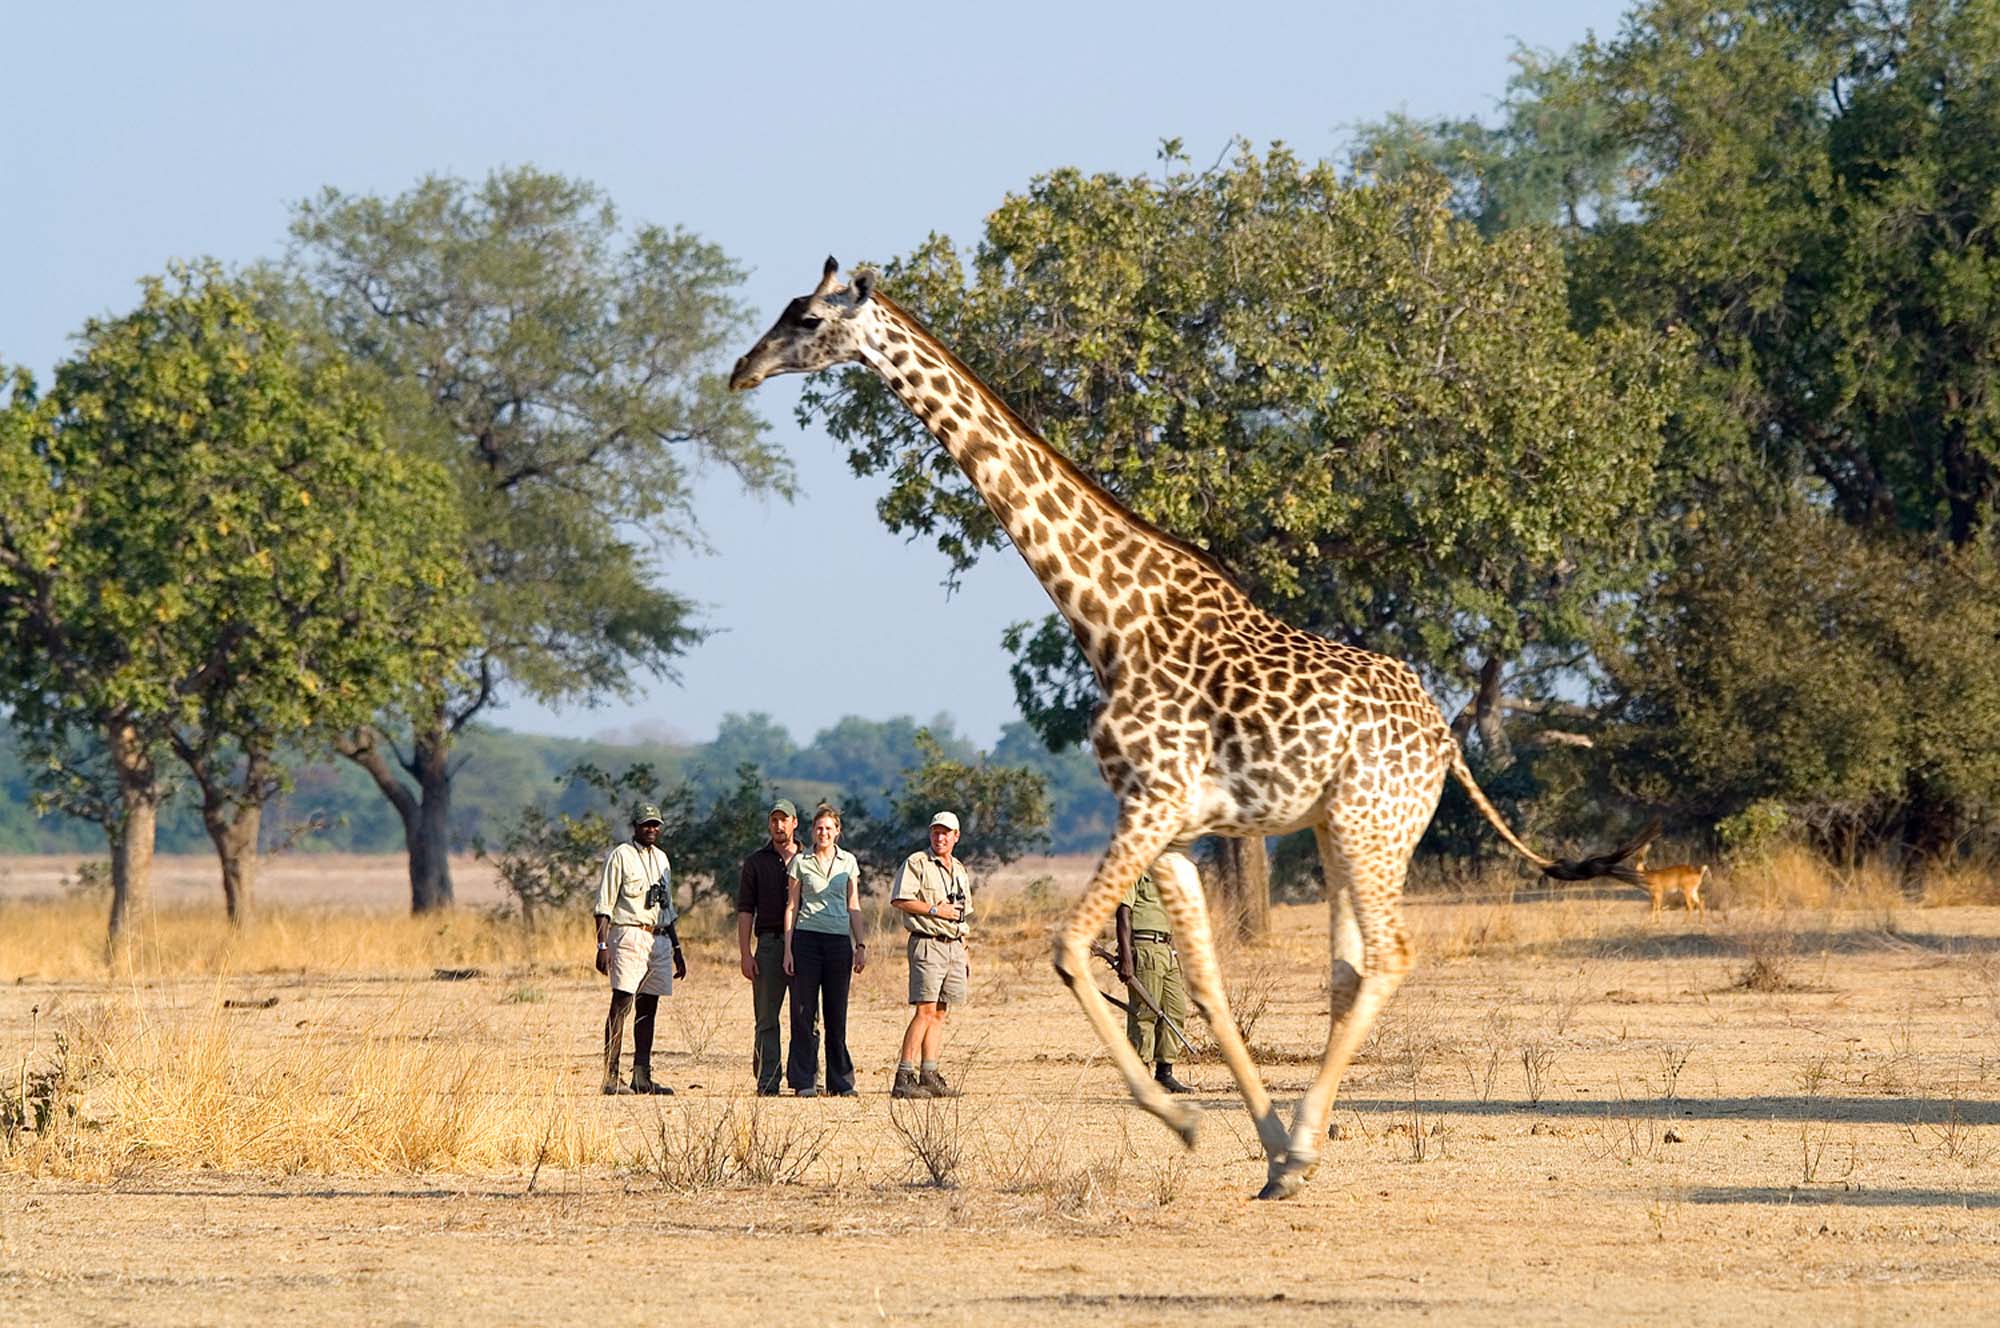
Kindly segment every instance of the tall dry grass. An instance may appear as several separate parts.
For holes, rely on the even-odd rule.
[[[158,977],[294,972],[335,973],[429,973],[432,968],[586,961],[592,951],[590,919],[574,915],[548,920],[531,936],[516,922],[478,911],[454,910],[424,916],[333,908],[275,908],[258,912],[246,928],[231,928],[215,907],[169,906],[142,913],[114,954],[106,955],[103,906],[89,896],[0,901],[0,977],[45,979],[100,978],[107,974]]]
[[[426,1017],[401,1004],[356,1030],[318,1019],[299,1020],[300,1032],[254,1044],[249,1026],[225,1013],[219,989],[189,1009],[161,1007],[132,990],[81,1010],[35,1039],[0,1075],[0,1103],[10,1108],[25,1095],[27,1110],[0,1111],[13,1127],[0,1132],[0,1171],[104,1179],[150,1168],[336,1174],[579,1166],[617,1159],[616,1138],[601,1115],[586,1109],[563,1082],[571,1057],[552,1035],[501,1045],[469,1035],[454,1012],[434,1010]]]

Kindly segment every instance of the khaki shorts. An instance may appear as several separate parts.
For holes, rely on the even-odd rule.
[[[961,940],[948,940],[911,934],[906,942],[909,967],[909,1004],[934,1003],[953,1006],[964,1003],[967,997],[967,961],[965,943]]]
[[[609,937],[609,974],[612,991],[662,996],[671,995],[673,983],[672,939],[665,931],[655,934],[636,926],[613,925]]]

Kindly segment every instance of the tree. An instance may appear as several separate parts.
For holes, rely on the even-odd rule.
[[[1627,205],[1603,216],[1574,247],[1579,307],[1586,317],[1685,328],[1694,341],[1696,372],[1671,432],[1676,467],[1734,486],[1810,487],[1847,522],[1875,531],[1910,531],[1955,547],[1989,536],[2000,495],[2000,239],[2000,10],[1978,0],[1888,0],[1884,3],[1767,0],[1718,6],[1693,0],[1655,0],[1638,8],[1617,40],[1581,47],[1571,97],[1605,108],[1607,134],[1628,160]]]
[[[457,739],[505,687],[547,702],[627,694],[635,674],[670,674],[673,660],[702,637],[689,602],[654,582],[653,554],[701,541],[689,476],[700,462],[729,467],[749,489],[790,495],[790,467],[763,439],[763,423],[728,393],[719,372],[746,319],[732,292],[742,273],[719,249],[684,231],[644,225],[625,235],[610,204],[594,186],[525,168],[492,174],[480,185],[433,177],[393,200],[328,191],[296,208],[292,268],[314,291],[335,342],[379,373],[406,444],[445,456],[459,487],[479,644],[463,660],[464,682],[407,715],[407,751],[386,723],[356,728],[341,749],[368,772],[403,821],[416,912],[451,903],[448,831]]]
[[[1919,543],[1863,536],[1822,510],[1800,505],[1778,517],[1714,521],[1688,541],[1682,562],[1646,597],[1630,644],[1601,651],[1612,696],[1602,737],[1605,777],[1631,799],[1691,820],[1715,823],[1763,806],[1776,809],[1827,848],[1892,847],[1919,861],[1954,849],[2000,807],[2000,672],[1991,664],[2000,629],[2000,562],[1983,549],[1926,555]]]
[[[851,795],[843,809],[843,844],[855,853],[864,870],[864,881],[884,882],[907,855],[925,843],[931,818],[940,810],[952,810],[959,818],[962,838],[958,855],[976,868],[991,869],[1047,847],[1048,805],[1046,786],[1040,774],[1024,767],[1002,765],[985,758],[961,759],[948,752],[927,730],[919,730],[914,739],[918,761],[893,796],[887,815],[869,814],[865,799]]]
[[[1451,214],[1447,183],[1429,174],[1358,184],[1276,147],[1263,159],[1244,148],[1230,166],[1194,174],[1171,144],[1162,179],[1052,172],[994,210],[968,272],[944,236],[887,265],[882,280],[1060,450],[1143,517],[1219,557],[1259,604],[1302,626],[1410,660],[1438,687],[1472,693],[1481,736],[1499,743],[1503,671],[1517,690],[1574,661],[1595,610],[1642,580],[1641,541],[1629,519],[1647,503],[1673,378],[1673,338],[1609,325],[1586,337],[1570,330],[1562,253],[1548,238],[1522,231],[1487,240]],[[998,542],[997,524],[957,469],[872,374],[850,369],[810,382],[799,409],[848,444],[855,471],[891,477],[879,514],[893,530],[932,534],[956,571]],[[1075,737],[1096,689],[1054,629],[1011,633],[1028,717],[1056,741]]]
[[[102,826],[111,846],[113,895],[108,925],[109,942],[116,947],[132,919],[148,902],[156,820],[167,791],[160,776],[162,694],[130,649],[129,629],[152,611],[164,590],[156,574],[146,592],[130,593],[120,584],[130,579],[115,538],[134,496],[97,480],[104,461],[81,437],[59,427],[63,413],[60,376],[56,394],[42,399],[30,375],[17,369],[8,375],[8,397],[0,417],[0,653],[0,684],[17,739],[36,776],[39,803]]]
[[[67,622],[118,642],[113,668],[130,680],[126,713],[105,717],[103,751],[121,782],[144,782],[154,747],[169,746],[190,771],[201,796],[202,818],[220,858],[229,917],[239,924],[247,917],[262,806],[287,782],[278,749],[351,726],[448,668],[467,638],[456,605],[464,577],[457,561],[456,512],[442,469],[395,453],[383,441],[379,409],[338,361],[313,355],[285,324],[257,307],[255,292],[211,264],[172,270],[167,279],[146,281],[141,306],[128,316],[87,324],[79,353],[58,370],[52,427],[70,464],[56,479],[69,502],[94,514],[75,535],[103,544],[115,561],[86,573],[98,600],[68,609]],[[19,711],[49,753],[75,751],[77,706],[33,701]],[[64,542],[64,563],[80,554],[81,538]],[[103,786],[82,774],[72,787]]]

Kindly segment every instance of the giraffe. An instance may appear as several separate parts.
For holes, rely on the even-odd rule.
[[[1556,879],[1636,875],[1623,861],[1640,843],[1592,859],[1558,862],[1523,845],[1474,782],[1447,723],[1408,664],[1295,629],[1256,607],[1209,554],[1141,520],[1050,446],[915,318],[877,290],[866,269],[844,286],[830,257],[813,292],[795,299],[732,371],[730,388],[747,391],[770,377],[858,362],[880,376],[962,468],[1073,631],[1105,697],[1089,731],[1097,764],[1120,804],[1114,836],[1055,943],[1054,963],[1140,1105],[1193,1146],[1199,1110],[1166,1094],[1145,1071],[1087,971],[1088,949],[1131,881],[1152,864],[1183,952],[1191,998],[1209,1024],[1257,1131],[1268,1165],[1261,1198],[1288,1198],[1313,1174],[1333,1097],[1354,1053],[1414,962],[1399,899],[1409,861],[1451,774],[1506,843]],[[1198,875],[1186,852],[1198,837],[1280,834],[1311,826],[1325,872],[1333,926],[1330,1026],[1321,1068],[1285,1128],[1228,1009]]]

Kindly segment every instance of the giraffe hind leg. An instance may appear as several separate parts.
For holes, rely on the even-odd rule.
[[[1181,952],[1190,997],[1212,1031],[1253,1120],[1273,1173],[1285,1157],[1286,1134],[1232,1014],[1216,960],[1212,932],[1198,875],[1193,863],[1178,850],[1165,853],[1156,863],[1163,902],[1172,918],[1177,949]]]
[[[1149,1076],[1088,970],[1090,946],[1117,907],[1127,886],[1137,878],[1164,844],[1164,836],[1141,836],[1122,815],[1119,830],[1056,942],[1054,960],[1057,974],[1072,991],[1112,1060],[1122,1074],[1136,1104],[1169,1126],[1188,1148],[1194,1147],[1200,1112],[1193,1104],[1174,1100]]]
[[[1372,854],[1357,854],[1349,846],[1362,838],[1331,821],[1315,829],[1330,893],[1334,898],[1335,931],[1331,1015],[1327,1044],[1319,1073],[1299,1103],[1283,1165],[1275,1170],[1259,1198],[1285,1198],[1295,1193],[1316,1169],[1328,1115],[1341,1080],[1357,1049],[1411,967],[1411,949],[1399,902],[1409,859],[1428,816],[1388,842],[1371,841]],[[1353,946],[1356,932],[1363,953],[1359,971],[1343,951]],[[1343,912],[1352,913],[1352,931],[1343,925]]]

